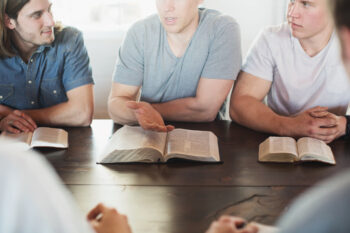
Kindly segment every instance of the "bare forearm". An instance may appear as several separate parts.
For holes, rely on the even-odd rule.
[[[50,125],[75,126],[86,126],[90,125],[92,120],[93,114],[93,103],[89,104],[84,104],[80,103],[79,107],[68,102],[63,103],[50,107],[41,109],[29,110],[23,111],[30,116],[35,122],[39,124]]]
[[[124,125],[132,125],[137,124],[137,120],[133,111],[133,110],[127,107],[126,104],[129,101],[134,101],[134,99],[126,97],[115,97],[109,101],[108,106],[109,115],[113,120],[116,123]]]
[[[238,123],[250,128],[260,131],[270,133],[281,135],[288,135],[288,131],[285,126],[291,118],[280,116],[273,112],[268,106],[252,97],[247,96],[245,97],[238,98],[232,102],[230,108],[230,115],[232,119]]]
[[[193,97],[194,98],[188,98],[178,99],[170,102],[153,104],[152,105],[162,116],[165,120],[174,121],[202,122],[209,122],[215,120],[217,114],[220,108],[220,107],[216,108],[207,104],[203,104],[199,103],[197,99]]]
[[[0,119],[6,116],[11,113],[14,109],[12,109],[6,106],[0,104]]]

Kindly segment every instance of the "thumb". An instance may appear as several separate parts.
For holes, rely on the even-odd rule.
[[[167,125],[166,127],[168,132],[169,132],[175,129],[176,128],[172,125]]]

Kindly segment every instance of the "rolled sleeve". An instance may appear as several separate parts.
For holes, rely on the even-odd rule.
[[[66,91],[68,91],[81,86],[89,84],[94,84],[91,67],[90,66],[90,62],[89,58],[84,42],[83,37],[81,32],[76,31],[72,40],[70,44],[67,48],[63,75],[62,80],[63,78],[63,84]]]

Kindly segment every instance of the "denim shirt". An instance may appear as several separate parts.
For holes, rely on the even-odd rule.
[[[70,90],[88,84],[93,84],[92,73],[86,48],[85,49],[82,33],[72,27],[68,27],[57,33],[54,42],[49,45],[43,45],[39,47],[26,64],[19,55],[9,58],[0,59],[0,104],[16,109],[24,110],[25,109],[36,109],[48,107],[64,102],[68,101],[66,93]]]

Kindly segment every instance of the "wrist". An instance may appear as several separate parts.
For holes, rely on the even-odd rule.
[[[278,116],[274,119],[274,123],[272,123],[276,126],[275,133],[281,136],[291,136],[291,132],[290,127],[292,125],[292,121],[293,119],[289,117],[279,116]]]

